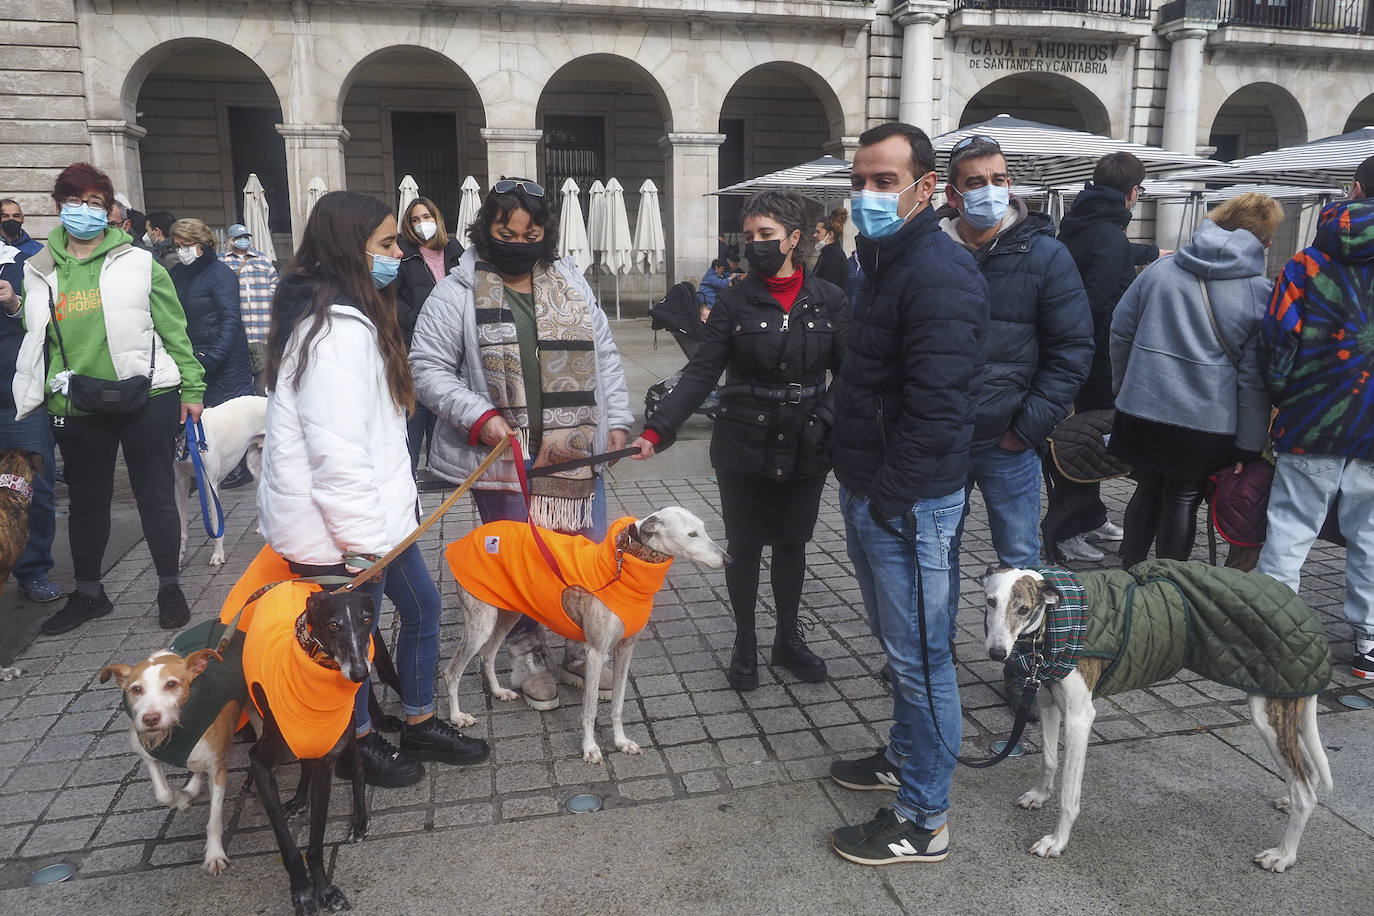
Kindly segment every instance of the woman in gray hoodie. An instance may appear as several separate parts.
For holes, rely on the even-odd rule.
[[[1196,530],[1196,513],[1207,477],[1221,468],[1257,458],[1267,442],[1271,403],[1257,359],[1258,334],[1274,284],[1264,276],[1266,251],[1282,218],[1282,207],[1270,197],[1249,192],[1212,209],[1187,245],[1144,271],[1121,298],[1112,318],[1110,349],[1117,412],[1108,451],[1131,463],[1138,486],[1125,514],[1121,559],[1126,568],[1145,559],[1153,541],[1158,558],[1186,559],[1191,553]]]

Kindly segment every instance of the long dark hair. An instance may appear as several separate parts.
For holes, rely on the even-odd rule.
[[[288,342],[299,324],[310,322],[299,343],[299,360],[292,386],[297,389],[310,359],[311,345],[329,318],[329,309],[337,302],[356,306],[375,326],[391,396],[398,408],[409,413],[415,406],[414,387],[396,309],[394,289],[377,290],[368,269],[365,253],[366,241],[391,212],[389,207],[376,198],[355,192],[337,191],[324,194],[311,211],[301,244],[285,270],[272,303],[267,346],[266,373],[269,387],[275,387]],[[301,285],[308,285],[310,292],[302,295]]]
[[[522,209],[529,213],[532,224],[543,229],[542,248],[539,263],[547,267],[558,260],[559,222],[549,202],[549,190],[542,198],[530,195],[518,185],[512,190],[503,194],[492,190],[486,197],[476,218],[467,229],[478,258],[484,260],[489,258],[490,229],[497,222],[507,222],[514,211]]]

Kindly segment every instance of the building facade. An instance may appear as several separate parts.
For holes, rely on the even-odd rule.
[[[311,179],[395,200],[400,177],[409,173],[453,222],[461,179],[471,174],[484,186],[502,175],[533,176],[554,189],[564,180],[620,179],[633,220],[640,185],[647,177],[660,189],[671,277],[699,278],[739,205],[705,196],[719,186],[829,153],[847,157],[866,126],[901,117],[935,134],[1002,113],[1178,149],[1241,156],[1374,123],[1374,0],[1181,0],[1155,7],[1150,0],[667,0],[270,0],[0,0],[8,69],[0,85],[0,195],[18,198],[40,233],[55,222],[47,192],[56,173],[72,160],[92,160],[141,209],[167,209],[221,226],[239,220],[243,182],[255,171],[267,188],[278,252],[288,251],[303,229]]]

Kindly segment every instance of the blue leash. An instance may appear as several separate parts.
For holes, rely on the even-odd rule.
[[[217,539],[223,536],[224,529],[224,515],[220,501],[212,486],[206,480],[201,453],[209,448],[201,423],[188,417],[185,422],[186,452],[193,464],[202,514],[203,525],[208,535]],[[216,528],[212,530],[209,519],[209,506],[207,502],[207,489],[214,504],[217,521]],[[185,460],[185,455],[179,460]]]

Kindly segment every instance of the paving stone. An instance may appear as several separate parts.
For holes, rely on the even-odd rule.
[[[814,757],[824,754],[826,750],[816,735],[808,731],[796,731],[788,733],[768,735],[767,740],[777,758],[783,761],[806,757]]]
[[[619,793],[623,798],[639,801],[670,798],[674,797],[674,790],[672,781],[666,778],[651,778],[634,780],[619,784]]]
[[[687,718],[651,722],[649,726],[654,738],[654,744],[658,746],[666,746],[701,741],[706,738],[705,728],[699,720]]]
[[[726,764],[750,763],[754,761],[766,759],[770,756],[763,744],[758,738],[750,737],[719,741],[717,746],[722,758]]]
[[[483,824],[490,824],[494,822],[494,806],[490,803],[475,804],[439,807],[435,808],[433,815],[433,827],[437,829],[458,826],[467,826]]]
[[[33,791],[24,793],[0,796],[0,825],[35,822],[58,794],[54,791]]]
[[[0,792],[7,793],[29,792],[34,790],[60,787],[77,767],[77,761],[61,761],[32,766],[16,767],[9,773],[9,777],[0,788]]]
[[[684,788],[688,793],[699,794],[719,791],[721,787],[721,776],[716,772],[708,770],[686,773],[681,777]]]
[[[509,798],[502,800],[500,806],[503,819],[510,820],[547,815],[557,813],[560,807],[559,803],[555,799],[545,796],[536,796],[521,798]]]
[[[674,773],[683,773],[720,766],[723,762],[720,754],[715,745],[708,743],[693,744],[667,748],[663,753],[667,765]]]
[[[100,819],[92,817],[36,825],[18,852],[25,857],[62,854],[82,849],[87,845],[97,829]]]
[[[727,778],[735,789],[772,784],[780,781],[783,777],[783,772],[777,761],[763,760],[729,767],[727,771]]]
[[[45,818],[50,820],[106,813],[112,805],[119,787],[117,784],[104,784],[95,786],[65,789],[61,792],[46,813]],[[0,797],[0,808],[3,808],[4,798]]]
[[[722,739],[755,733],[756,729],[754,722],[746,714],[740,713],[727,714],[703,717],[702,722],[710,737],[718,741]]]
[[[697,693],[693,695],[692,700],[698,712],[704,715],[727,712],[731,712],[744,708],[739,693],[733,690],[716,690],[703,693]]]
[[[119,845],[139,841],[152,841],[157,839],[171,812],[169,808],[162,806],[156,809],[141,812],[111,815],[102,822],[93,842],[95,846]],[[198,830],[181,830],[178,835],[185,837],[199,834],[203,836],[205,821],[201,819]],[[177,812],[175,817],[186,820],[190,815]]]
[[[552,783],[550,768],[543,764],[515,764],[497,768],[495,776],[495,786],[497,794],[505,794],[549,787]]]
[[[640,755],[625,754],[618,751],[608,754],[608,760],[612,772],[617,780],[629,779],[637,777],[658,775],[666,772],[666,765],[662,754],[659,750],[647,749]]]
[[[120,873],[135,870],[141,867],[145,861],[146,843],[136,843],[93,850],[85,856],[81,863],[80,871],[83,876],[91,876],[110,873]]]
[[[784,732],[795,732],[807,728],[811,725],[800,710],[795,708],[774,708],[754,711],[754,717],[765,734],[773,735]]]

